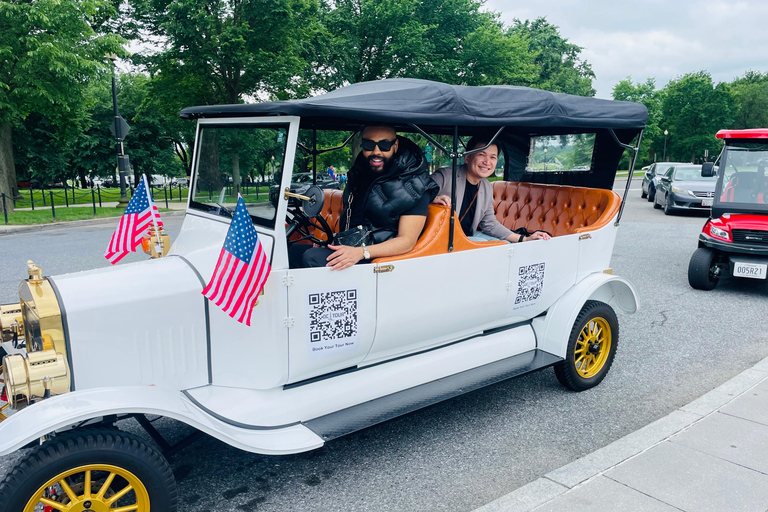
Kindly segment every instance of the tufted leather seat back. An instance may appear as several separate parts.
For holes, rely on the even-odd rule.
[[[580,187],[536,184],[523,182],[515,182],[495,181],[493,185],[494,198],[493,203],[496,218],[506,227],[511,230],[524,227],[530,231],[543,230],[554,236],[564,235],[597,229],[609,223],[618,212],[621,202],[620,196],[613,191]]]
[[[321,215],[328,223],[335,233],[339,233],[340,218],[343,206],[342,198],[343,194],[342,190],[326,189],[324,191],[325,197]],[[328,238],[323,231],[319,229],[315,229],[314,235],[321,240],[325,240]]]

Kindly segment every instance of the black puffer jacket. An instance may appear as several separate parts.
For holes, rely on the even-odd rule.
[[[343,196],[344,207],[341,215],[340,230],[350,229],[346,225],[350,194],[354,195],[353,204],[363,200],[363,216],[375,228],[397,231],[400,216],[412,208],[424,194],[429,194],[430,202],[438,192],[437,184],[429,178],[427,161],[420,148],[409,139],[400,136],[397,152],[388,171],[375,179],[368,190],[366,197],[362,198],[356,196],[356,187],[361,172],[370,172],[367,168],[368,164],[361,151],[347,176],[349,180]]]

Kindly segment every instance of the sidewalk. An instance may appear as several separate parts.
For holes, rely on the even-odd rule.
[[[552,472],[480,508],[474,512],[599,512],[680,512],[764,512],[768,511],[768,357],[761,362],[696,400],[661,419],[609,445]]]

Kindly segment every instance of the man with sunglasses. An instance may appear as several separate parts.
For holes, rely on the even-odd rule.
[[[394,129],[387,126],[367,126],[362,131],[361,150],[347,176],[348,181],[343,196],[343,208],[340,221],[340,232],[360,225],[373,231],[376,243],[362,247],[332,244],[325,248],[311,248],[294,245],[291,256],[292,266],[311,267],[327,266],[334,270],[340,270],[381,257],[395,256],[409,252],[415,245],[424,226],[429,205],[437,191],[437,186],[429,177],[426,159],[418,146],[405,137],[398,137]]]

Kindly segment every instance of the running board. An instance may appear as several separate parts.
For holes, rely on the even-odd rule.
[[[304,422],[304,425],[326,441],[331,440],[440,402],[510,378],[516,377],[554,365],[563,359],[542,350],[535,349],[530,351],[449,376],[357,405]]]

